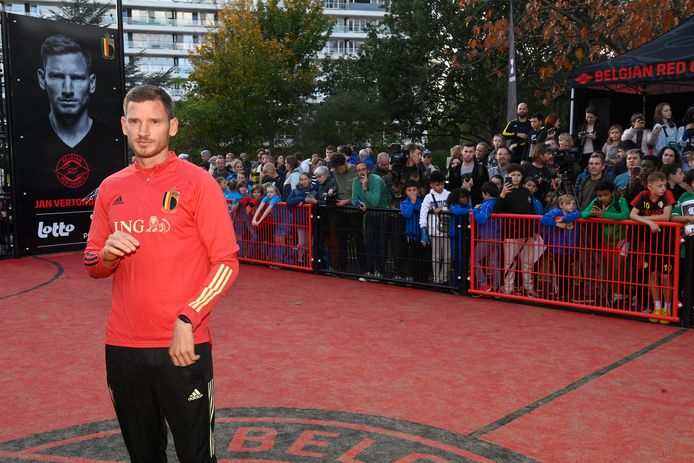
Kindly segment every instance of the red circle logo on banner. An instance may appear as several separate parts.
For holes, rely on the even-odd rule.
[[[90,171],[89,167],[85,159],[81,156],[77,154],[66,154],[58,160],[55,170],[57,177],[61,184],[69,188],[77,188],[83,185],[88,179]]]

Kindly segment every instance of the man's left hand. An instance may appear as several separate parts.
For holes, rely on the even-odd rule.
[[[185,367],[191,365],[201,358],[195,353],[195,349],[193,331],[192,325],[177,318],[174,324],[171,346],[169,350],[169,354],[174,365],[180,367]]]

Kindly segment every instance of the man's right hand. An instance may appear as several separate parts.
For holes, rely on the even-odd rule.
[[[126,232],[117,231],[108,236],[102,251],[102,259],[105,265],[113,267],[118,259],[119,259],[135,252],[140,245],[139,241],[134,237]]]

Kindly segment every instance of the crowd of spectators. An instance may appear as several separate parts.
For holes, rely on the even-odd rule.
[[[273,208],[281,200],[290,208],[302,204],[338,206],[363,212],[374,209],[400,212],[396,214],[337,214],[330,225],[336,230],[331,236],[331,267],[344,268],[348,254],[338,251],[349,244],[356,249],[358,272],[379,277],[387,273],[385,259],[389,254],[396,262],[387,277],[422,280],[437,284],[450,284],[462,244],[453,242],[451,229],[457,217],[472,214],[480,229],[480,236],[498,238],[500,246],[482,242],[474,255],[478,267],[484,263],[493,270],[475,274],[477,286],[492,291],[536,296],[532,274],[539,242],[558,274],[566,277],[590,271],[585,256],[570,249],[579,245],[598,242],[605,246],[604,268],[624,270],[623,258],[629,246],[654,249],[655,237],[636,244],[613,234],[580,233],[571,223],[579,218],[628,219],[643,222],[656,238],[660,229],[656,222],[673,221],[694,225],[694,207],[689,207],[694,196],[694,106],[687,110],[681,125],[676,124],[669,103],[657,105],[650,129],[643,114],[633,113],[625,130],[618,124],[603,127],[596,107],[586,107],[584,120],[577,126],[575,136],[563,130],[558,114],[529,114],[527,104],[520,103],[516,118],[488,142],[468,142],[452,147],[444,165],[434,165],[431,152],[416,144],[395,146],[388,152],[377,153],[370,147],[359,149],[351,145],[327,146],[323,154],[275,156],[267,149],[259,149],[253,161],[247,153],[213,156],[206,150],[201,153],[201,166],[217,178],[234,214],[246,214],[252,227],[261,227],[264,221],[292,221],[291,214],[281,218]],[[495,213],[543,216],[532,226],[502,227],[490,214]],[[670,314],[672,294],[653,294],[650,301],[640,301],[641,309],[660,314]],[[668,273],[661,271],[671,262],[651,262],[649,278],[654,287],[663,287]],[[590,302],[590,288],[583,288],[581,295],[565,290],[561,297],[580,302]],[[287,230],[276,229],[274,243],[288,242]],[[616,286],[609,294],[614,301],[626,298]],[[416,262],[429,259],[432,268],[422,271]],[[516,266],[523,278],[516,278]]]

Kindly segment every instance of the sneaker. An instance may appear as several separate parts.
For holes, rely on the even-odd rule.
[[[655,308],[652,313],[654,315],[661,315],[661,309],[659,308]],[[647,319],[652,323],[658,323],[660,319],[652,318]]]
[[[661,310],[661,315],[666,316],[671,316],[671,310],[669,309],[664,308],[662,309]],[[664,324],[665,325],[670,324],[670,321],[661,319],[659,322],[660,324]]]

